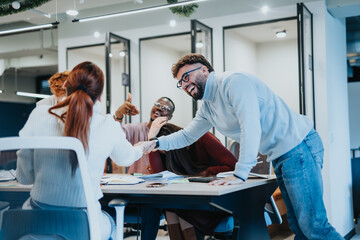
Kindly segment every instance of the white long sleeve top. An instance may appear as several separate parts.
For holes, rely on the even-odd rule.
[[[63,153],[39,150],[34,152],[32,155],[30,151],[18,151],[17,176],[20,183],[25,184],[34,184],[30,194],[33,199],[46,204],[59,206],[80,207],[85,207],[86,203],[83,191],[79,191],[75,189],[82,189],[80,174],[78,168],[75,174],[75,181],[69,181],[71,172],[68,158],[62,156]],[[143,153],[139,147],[134,147],[128,142],[120,124],[114,121],[112,115],[102,115],[96,103],[90,123],[88,150],[86,154],[89,172],[96,199],[100,199],[103,195],[100,186],[100,182],[104,169],[106,159],[110,156],[117,164],[124,166],[128,166],[141,157]],[[34,109],[24,127],[19,133],[20,136],[63,136],[63,130],[64,124],[56,117],[47,113],[50,106],[42,105]],[[74,184],[80,186],[74,188]],[[63,110],[57,110],[58,113]]]
[[[210,73],[206,83],[204,95],[202,99],[203,103],[192,122],[184,129],[170,135],[159,138],[159,150],[166,150],[182,148],[193,143],[204,134],[213,126],[224,135],[232,138],[240,143],[240,147],[239,158],[235,168],[235,174],[243,179],[247,179],[249,173],[252,167],[256,165],[257,161],[256,159],[258,152],[268,156],[268,161],[271,161],[281,156],[299,144],[303,140],[313,127],[313,123],[311,119],[303,115],[298,114],[290,109],[281,98],[271,91],[269,87],[257,78],[249,74],[244,73],[226,72],[220,74]]]

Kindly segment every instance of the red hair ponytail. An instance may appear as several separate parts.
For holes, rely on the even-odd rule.
[[[90,120],[93,114],[93,105],[102,93],[104,85],[104,75],[100,68],[95,64],[91,62],[83,62],[74,67],[74,69],[70,72],[67,85],[67,93],[68,97],[63,101],[54,106],[49,109],[49,113],[59,118],[64,122],[65,126],[63,135],[78,138],[83,145],[86,152],[88,149],[88,141],[90,126]],[[53,112],[52,110],[62,108],[67,106],[69,109],[60,116]],[[71,161],[73,174],[77,166],[77,160],[75,163]]]

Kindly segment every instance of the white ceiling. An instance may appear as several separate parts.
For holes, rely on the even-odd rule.
[[[74,3],[75,7],[79,12],[100,7],[118,4],[122,4],[130,2],[135,6],[140,5],[134,3],[133,0],[52,0],[39,7],[35,8],[35,10],[39,11],[45,14],[51,14],[50,20],[55,21],[57,16],[59,17],[69,9],[74,9]],[[35,24],[39,24],[51,22],[48,18],[40,14],[33,11],[28,10],[23,12],[6,16],[0,17],[0,24],[8,24],[13,22],[26,21]]]
[[[22,22],[17,24],[27,24],[25,22],[32,24],[40,24],[54,22],[56,19],[61,22],[64,21],[71,21],[72,17],[66,16],[65,11],[69,9],[73,9],[75,2],[75,7],[79,12],[78,18],[126,11],[154,6],[163,5],[168,2],[165,0],[143,0],[142,5],[133,0],[52,0],[35,9],[45,14],[51,14],[51,19],[48,18],[40,14],[30,10],[11,15],[0,17],[0,29],[12,28],[17,22]],[[200,19],[206,17],[213,16],[211,17],[254,11],[259,11],[262,6],[266,3],[271,8],[288,5],[295,5],[299,0],[209,0],[207,1],[198,3],[199,7],[196,11],[196,17]],[[320,0],[304,0],[301,2],[307,2],[318,1]]]
[[[260,43],[276,41],[280,41],[293,39],[297,39],[297,22],[295,18],[294,20],[284,21],[279,21],[271,23],[262,24],[256,25],[246,26],[235,28],[228,29],[224,32],[230,31],[243,37],[255,43]],[[287,36],[284,38],[279,39],[275,36],[276,32],[286,30]]]

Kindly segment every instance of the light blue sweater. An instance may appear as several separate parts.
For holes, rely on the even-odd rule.
[[[193,143],[210,129],[214,126],[218,131],[240,143],[240,149],[239,158],[235,170],[235,174],[246,180],[252,167],[256,165],[258,152],[268,156],[268,161],[271,161],[281,156],[299,144],[303,140],[313,127],[313,123],[308,117],[299,114],[291,110],[280,97],[273,93],[267,85],[257,78],[249,74],[242,73],[226,72],[219,74],[212,72],[209,76],[206,83],[202,106],[197,112],[195,117],[192,121],[185,129],[167,136],[159,137],[159,150],[166,150],[182,148]]]

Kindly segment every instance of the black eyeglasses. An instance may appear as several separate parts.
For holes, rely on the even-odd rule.
[[[170,112],[171,111],[171,107],[167,105],[162,105],[161,103],[157,102],[156,103],[155,101],[154,106],[160,108],[162,110],[164,110]]]
[[[189,80],[189,73],[190,73],[197,70],[201,68],[202,67],[197,67],[199,68],[196,68],[187,72],[184,73],[181,78],[177,83],[177,88],[181,89],[182,87],[182,82],[188,82]]]

